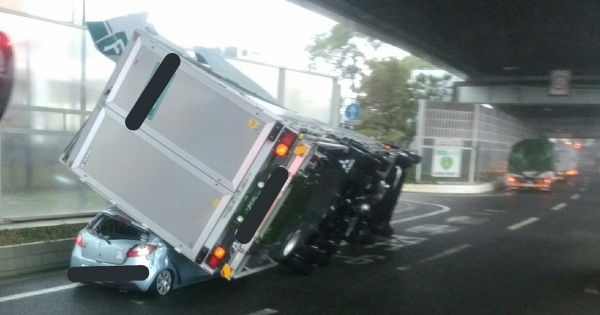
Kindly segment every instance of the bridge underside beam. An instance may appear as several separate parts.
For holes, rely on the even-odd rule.
[[[458,102],[479,103],[502,104],[534,104],[547,105],[556,104],[563,105],[567,104],[596,105],[600,105],[600,85],[596,85],[582,86],[570,89],[568,95],[561,96],[549,95],[549,86],[531,86],[509,85],[479,86],[465,86],[457,85],[455,88],[454,100]]]

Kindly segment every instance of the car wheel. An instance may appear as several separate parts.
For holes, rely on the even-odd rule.
[[[151,286],[150,290],[153,295],[162,296],[166,295],[172,291],[174,280],[173,274],[169,269],[164,269],[158,273],[153,282]]]

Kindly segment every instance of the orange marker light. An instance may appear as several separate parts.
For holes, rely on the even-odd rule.
[[[221,272],[221,276],[229,280],[231,277],[231,275],[232,271],[230,266],[226,264],[222,269]]]
[[[281,144],[278,144],[275,150],[275,152],[278,156],[282,157],[286,155],[288,151],[289,147],[285,145],[280,143]]]
[[[510,182],[515,182],[515,179],[513,177],[509,177],[508,180]]]
[[[304,145],[299,145],[299,147],[298,145],[294,151],[294,154],[298,155],[302,155],[306,153],[307,149],[308,148]]]
[[[214,251],[213,256],[220,260],[225,256],[225,250],[223,248],[219,247],[217,247]]]

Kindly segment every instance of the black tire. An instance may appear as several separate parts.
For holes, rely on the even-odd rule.
[[[164,269],[159,272],[156,276],[149,290],[149,294],[156,296],[166,296],[172,291],[174,282],[175,282],[174,273],[168,269]]]
[[[331,256],[325,256],[325,257],[318,261],[317,264],[320,267],[328,267],[331,263]]]
[[[307,245],[299,245],[296,249],[294,253],[305,261],[309,263],[315,263],[323,259],[326,255],[326,251]]]
[[[293,232],[289,233],[281,247],[278,247],[276,255],[278,261],[283,261],[293,256],[294,252],[302,245],[304,232],[300,229],[294,229]]]
[[[301,275],[306,276],[310,275],[310,274],[314,268],[314,266],[309,263],[302,260],[293,254],[292,256],[291,256],[285,260],[284,264],[286,265]]]

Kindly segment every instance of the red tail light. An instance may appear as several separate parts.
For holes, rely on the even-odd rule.
[[[9,40],[8,36],[1,32],[0,33],[0,47],[6,47],[10,45],[10,40]]]
[[[217,268],[217,267],[219,263],[221,261],[214,256],[212,256],[208,259],[207,263],[210,267],[214,269]]]
[[[511,177],[509,177],[508,180],[508,182],[514,183],[516,181],[515,178]]]
[[[209,257],[206,262],[210,267],[214,269],[218,266],[221,261],[225,256],[226,252],[222,247],[216,247],[213,251],[211,255]]]
[[[294,137],[293,135],[289,133],[285,133],[281,138],[280,143],[285,145],[289,147],[293,143],[294,139]]]
[[[293,134],[286,132],[284,132],[282,136],[280,138],[279,142],[276,147],[275,150],[276,155],[280,157],[283,157],[288,153],[289,149],[295,140],[295,136]]]
[[[552,183],[551,179],[546,178],[543,180],[545,184],[551,184]]]
[[[82,238],[81,233],[77,233],[79,234],[76,236],[75,242],[77,246],[82,247],[83,247]]]
[[[136,257],[143,257],[147,256],[151,254],[157,249],[157,245],[138,245],[130,250],[127,254],[128,259],[129,258]]]
[[[115,219],[116,217],[117,219],[129,224],[131,223],[131,220],[128,219],[124,217],[119,215],[115,215]]]

